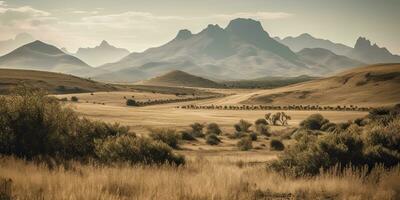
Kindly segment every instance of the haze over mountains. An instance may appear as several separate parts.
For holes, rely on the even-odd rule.
[[[65,53],[56,47],[37,40],[28,44],[24,45],[5,55],[0,58],[0,68],[28,69],[56,72],[71,74],[79,76],[87,76],[92,75],[97,73],[95,69],[79,59]]]
[[[339,68],[344,69],[357,66],[360,62],[352,63],[347,66],[337,66],[333,69],[323,63],[311,64],[300,57],[286,46],[278,42],[269,35],[263,28],[260,22],[250,19],[239,18],[231,21],[225,29],[217,25],[211,25],[195,35],[188,30],[181,30],[173,40],[159,47],[151,48],[141,53],[133,53],[117,62],[101,66],[102,69],[114,72],[117,77],[121,70],[132,69],[139,70],[150,77],[162,74],[172,70],[185,70],[186,72],[214,79],[251,79],[266,76],[295,76],[304,74],[320,76],[329,72],[335,72]],[[132,75],[132,81],[139,79],[133,73]],[[110,79],[114,74],[110,73]]]
[[[76,54],[68,53],[65,49],[61,50],[54,46],[38,41],[33,42],[20,47],[0,58],[0,68],[30,69],[66,73],[84,77],[90,77],[98,80],[112,82],[134,82],[149,79],[176,70],[181,70],[194,75],[214,80],[240,80],[279,76],[286,77],[294,77],[303,75],[316,76],[324,76],[367,64],[400,62],[400,56],[391,54],[386,48],[382,48],[366,39],[360,37],[357,41],[354,48],[326,40],[316,38],[308,34],[303,34],[297,37],[288,37],[283,39],[273,38],[264,30],[260,22],[250,19],[237,18],[233,20],[224,28],[211,24],[197,34],[185,29],[180,30],[174,39],[161,46],[152,48],[140,53],[130,53],[125,49],[115,47],[104,41],[98,46],[91,48],[80,48]],[[27,35],[21,34],[14,41],[26,41],[30,39]]]
[[[352,48],[343,44],[337,43],[335,43],[329,40],[322,39],[316,38],[307,33],[304,33],[296,37],[289,36],[282,39],[278,38],[280,37],[275,37],[276,40],[281,43],[284,44],[289,47],[292,51],[297,52],[305,48],[321,48],[329,50],[338,55],[345,55],[349,52],[350,52]]]
[[[108,63],[117,61],[128,55],[130,52],[127,50],[122,48],[118,48],[109,44],[107,41],[103,40],[100,45],[92,48],[79,48],[77,52],[73,55],[75,56],[92,66],[99,66]]]
[[[0,41],[0,56],[4,55],[12,51],[21,46],[34,41],[34,37],[27,33],[21,33],[17,35],[16,35],[14,39],[10,39],[2,41]]]
[[[224,86],[215,82],[201,77],[195,76],[179,70],[175,70],[166,74],[159,76],[153,78],[142,82],[142,84],[147,85],[169,86],[177,86],[194,87],[215,88],[220,88]]]
[[[363,37],[359,37],[357,41],[354,48],[347,55],[350,57],[355,59],[364,61],[364,62],[372,64],[377,63],[396,63],[400,62],[400,56],[396,55],[394,55],[387,50],[387,49],[383,47],[379,47],[376,43],[372,45],[370,41]]]

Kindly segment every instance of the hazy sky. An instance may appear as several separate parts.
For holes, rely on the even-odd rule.
[[[31,33],[34,37],[74,51],[79,47],[96,46],[104,39],[117,46],[126,48],[132,51],[139,51],[162,44],[172,39],[180,29],[190,29],[194,34],[198,32],[209,24],[218,24],[224,28],[231,19],[239,17],[253,18],[261,21],[265,30],[273,36],[296,36],[305,32],[318,37],[353,46],[358,36],[365,36],[380,46],[384,46],[394,53],[400,54],[400,0],[4,0],[0,2],[0,40],[12,39],[17,33],[24,32]]]

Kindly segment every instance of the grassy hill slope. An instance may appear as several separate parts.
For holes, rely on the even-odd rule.
[[[93,92],[98,91],[112,91],[118,89],[114,87],[114,86],[85,79],[70,75],[58,73],[39,71],[29,70],[7,69],[0,69],[0,94],[9,92],[7,91],[21,83],[31,86],[43,89],[51,93],[59,94],[62,93]]]
[[[175,70],[168,73],[142,82],[143,85],[150,85],[169,86],[173,86],[194,87],[215,88],[219,88],[223,86],[215,82],[201,77],[195,76],[185,72],[177,70]]]
[[[310,104],[329,105],[354,105],[375,106],[395,104],[400,102],[400,64],[378,64],[352,69],[328,78],[316,80],[275,89],[263,91],[253,95],[241,103],[254,104],[291,105],[293,104],[302,105]]]

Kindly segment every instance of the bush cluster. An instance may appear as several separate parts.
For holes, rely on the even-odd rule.
[[[269,167],[280,172],[294,176],[315,175],[319,173],[321,169],[325,170],[338,165],[342,167],[350,165],[357,167],[362,167],[366,166],[370,169],[379,164],[385,167],[392,167],[400,164],[400,105],[390,108],[372,110],[369,115],[361,121],[369,122],[362,126],[354,122],[342,125],[343,127],[334,132],[322,134],[313,134],[315,129],[322,127],[324,123],[320,122],[326,122],[322,116],[312,115],[302,127],[312,129],[294,137],[299,141],[290,147],[278,160],[272,163]]]
[[[177,135],[176,131],[173,129],[157,128],[159,129],[149,129],[150,133],[149,136],[154,140],[163,142],[167,144],[171,147],[175,149],[178,149],[179,147],[179,141],[181,138],[181,137],[178,133]]]
[[[30,160],[40,157],[50,157],[60,159],[86,160],[90,158],[105,160],[122,160],[134,163],[138,160],[144,163],[154,162],[159,164],[163,159],[166,162],[183,163],[182,159],[171,153],[171,150],[162,145],[163,143],[152,140],[143,141],[136,138],[134,134],[129,132],[128,127],[80,118],[72,109],[65,107],[55,98],[46,95],[44,92],[23,86],[21,86],[12,91],[10,95],[0,97],[0,155],[12,155]],[[137,155],[133,157],[129,156],[132,149],[140,154],[146,152],[146,154],[140,155],[142,159],[137,159]],[[119,153],[110,152],[109,155],[107,149],[119,147]],[[123,157],[116,159],[119,156]]]

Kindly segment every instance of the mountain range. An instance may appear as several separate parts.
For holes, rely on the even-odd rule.
[[[198,76],[204,77],[213,80],[242,80],[276,76],[295,77],[300,75],[319,76],[324,76],[366,64],[400,62],[400,56],[394,55],[385,48],[379,46],[362,37],[357,40],[354,48],[326,40],[316,38],[308,34],[283,39],[273,38],[263,28],[260,22],[250,19],[239,18],[231,21],[225,28],[211,24],[197,34],[185,29],[180,30],[172,40],[161,46],[148,49],[143,52],[130,53],[125,49],[117,48],[104,41],[100,45],[93,48],[80,48],[76,54],[68,53],[65,49],[61,50],[54,46],[40,41],[31,42],[20,47],[5,55],[0,57],[0,68],[7,68],[30,69],[66,73],[108,82],[134,82],[152,78],[176,70],[180,70]],[[26,35],[21,35],[14,40],[29,39]]]
[[[296,76],[302,74],[315,75],[320,76],[329,72],[335,72],[339,68],[343,69],[358,66],[360,62],[349,63],[345,66],[337,66],[333,69],[323,63],[314,63],[310,64],[286,46],[273,39],[263,28],[260,22],[250,19],[238,18],[230,22],[226,28],[222,28],[217,25],[210,25],[199,33],[194,34],[188,30],[181,30],[174,39],[162,46],[149,49],[140,53],[132,53],[121,60],[117,62],[104,65],[99,68],[112,72],[108,74],[108,79],[114,79],[120,75],[122,71],[126,72],[127,69],[134,70],[130,81],[157,76],[172,70],[183,70],[189,73],[213,79],[250,79],[267,76]],[[102,79],[106,78],[102,75]]]
[[[89,64],[89,65],[94,66],[99,66],[108,63],[117,61],[128,55],[130,52],[127,50],[122,48],[118,48],[109,44],[107,41],[103,40],[100,45],[92,48],[79,48],[77,52],[73,55]]]

